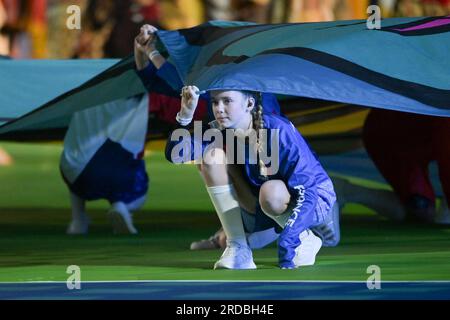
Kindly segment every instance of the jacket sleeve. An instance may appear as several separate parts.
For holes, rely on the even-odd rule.
[[[138,75],[148,92],[155,92],[166,95],[174,97],[179,97],[180,92],[183,84],[175,68],[171,63],[166,61],[158,70],[151,62],[148,66],[141,70],[136,70],[137,75]]]
[[[214,140],[208,141],[203,140],[204,133],[208,126],[202,122],[201,127],[199,128],[194,128],[194,134],[191,129],[192,125],[184,126],[180,125],[171,132],[168,137],[165,150],[165,156],[167,160],[173,163],[178,164],[194,161],[200,161],[207,146],[214,142]]]

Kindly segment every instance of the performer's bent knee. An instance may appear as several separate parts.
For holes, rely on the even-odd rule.
[[[272,180],[264,183],[261,187],[259,195],[259,201],[261,208],[266,215],[277,216],[283,214],[286,210],[288,206],[290,199],[290,195],[288,191],[284,182],[280,180]]]

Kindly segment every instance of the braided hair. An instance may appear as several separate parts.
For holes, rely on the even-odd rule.
[[[267,168],[261,158],[261,154],[263,153],[265,147],[265,141],[261,137],[263,132],[264,126],[263,114],[262,97],[262,92],[257,92],[257,93],[245,91],[246,95],[255,99],[256,105],[252,112],[253,128],[256,132],[256,149],[260,175],[263,179],[267,179]]]

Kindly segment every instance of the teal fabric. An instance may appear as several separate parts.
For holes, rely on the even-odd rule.
[[[106,60],[0,60],[0,119],[7,118],[13,119],[21,116],[28,112],[37,108],[64,93],[79,86],[93,77],[115,64],[119,60]]]
[[[22,90],[8,83],[11,92],[6,91],[2,107],[2,117],[19,117],[0,126],[0,134],[31,130],[41,130],[68,127],[72,113],[118,99],[129,97],[146,91],[134,70],[134,61],[133,56],[120,61],[116,60],[97,60],[85,61],[81,60],[59,61],[50,61],[44,62],[37,60],[22,64],[17,69],[14,61],[3,61],[10,64],[8,69],[12,73],[16,72],[21,75],[20,80],[17,74],[13,78],[22,86]],[[34,79],[24,75],[29,72],[35,74]]]
[[[312,98],[415,113],[442,116],[450,116],[450,59],[446,58],[450,50],[450,17],[430,17],[426,18],[401,18],[383,19],[381,30],[369,30],[364,20],[268,25],[246,24],[231,22],[211,22],[189,29],[158,32],[162,47],[166,49],[185,84],[196,85],[202,90],[241,89]]]

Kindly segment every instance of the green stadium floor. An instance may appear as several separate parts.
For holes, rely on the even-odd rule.
[[[209,237],[218,227],[218,222],[198,174],[194,166],[175,166],[166,162],[161,152],[153,152],[146,157],[151,183],[147,202],[143,210],[136,214],[135,223],[140,233],[135,236],[113,236],[106,214],[108,204],[103,201],[89,203],[88,208],[92,221],[89,234],[85,236],[66,236],[65,230],[70,218],[70,211],[67,191],[59,175],[58,161],[62,146],[58,144],[38,145],[3,143],[2,147],[14,157],[15,165],[8,167],[0,167],[0,282],[37,281],[65,281],[69,275],[65,272],[69,265],[80,265],[82,281],[153,280],[338,280],[366,281],[369,276],[367,269],[371,264],[381,267],[381,281],[450,280],[450,228],[416,225],[399,225],[386,221],[364,208],[350,205],[345,207],[341,222],[342,228],[342,242],[337,248],[322,248],[317,258],[315,266],[294,270],[280,270],[277,266],[277,250],[275,244],[267,248],[254,251],[254,259],[259,269],[250,271],[211,270],[221,251],[189,251],[189,245],[192,241]]]

